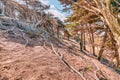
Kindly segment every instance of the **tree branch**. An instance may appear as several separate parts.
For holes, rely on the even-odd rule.
[[[52,42],[51,44],[50,42],[51,46],[51,47],[53,51],[59,58],[67,67],[70,71],[77,73],[82,79],[82,80],[86,80],[84,76],[78,71],[73,67],[64,59],[64,55],[62,55],[56,52],[54,47],[53,46]]]

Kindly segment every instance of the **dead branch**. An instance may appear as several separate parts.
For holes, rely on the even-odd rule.
[[[29,42],[30,41],[26,38],[24,33],[23,32],[22,37],[26,40],[24,48],[26,48]]]
[[[4,30],[0,31],[1,34],[7,33],[10,34],[8,32],[12,31],[14,35],[22,37],[26,42],[25,43],[25,49],[28,44],[29,40],[25,37],[25,33],[20,29],[17,29],[22,32],[22,35],[14,32],[14,30],[16,27],[15,25],[12,29]]]
[[[97,72],[101,72],[100,73],[104,78],[105,79],[107,80],[101,70],[93,61],[92,59],[93,66],[94,64],[96,68],[96,70],[94,72],[95,79],[97,80],[101,80],[101,76],[100,78],[97,74]]]
[[[51,44],[50,42],[51,46],[51,47],[53,51],[59,58],[67,67],[70,71],[77,73],[83,80],[86,80],[84,76],[78,71],[73,67],[64,59],[64,55],[62,55],[56,52],[54,47],[53,46],[52,42]]]
[[[98,76],[97,78],[97,73],[100,69],[99,68],[96,64],[95,65],[93,61],[92,61],[96,68],[95,72],[94,70],[94,75],[96,80],[99,80]]]

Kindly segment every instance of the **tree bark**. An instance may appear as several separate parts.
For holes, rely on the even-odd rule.
[[[84,52],[83,51],[83,31],[81,31],[81,35],[80,46],[80,51]]]
[[[113,15],[111,13],[108,9],[105,10],[103,10],[102,13],[103,16],[107,25],[108,25],[110,30],[112,34],[111,38],[114,43],[114,46],[118,49],[115,49],[115,53],[116,51],[115,55],[116,53],[117,67],[119,67],[119,60],[120,46],[120,26],[116,17]]]
[[[115,39],[112,37],[114,37],[113,33],[109,30],[109,34],[114,48],[115,53],[114,57],[116,60],[116,67],[119,67],[119,63],[120,63],[119,59],[119,55],[117,43]]]
[[[94,56],[96,56],[95,52],[94,39],[94,34],[92,29],[90,27],[90,35],[91,33],[90,37],[92,46],[92,51]]]
[[[105,44],[107,37],[107,35],[108,29],[106,29],[105,33],[102,44],[101,48],[99,52],[98,60],[100,60],[102,56],[104,50]]]
[[[85,35],[85,31],[84,29],[83,38],[83,50],[86,50],[86,45],[85,47],[86,42]]]
[[[97,6],[97,7],[99,10],[98,9],[99,16],[103,16],[100,18],[104,21],[102,22],[105,22],[105,26],[106,24],[109,28],[112,34],[111,39],[113,40],[114,44],[114,46],[118,49],[115,49],[115,52],[117,53],[115,53],[117,57],[116,59],[117,61],[117,67],[119,67],[119,60],[120,46],[120,25],[118,21],[118,19],[112,12],[110,7],[111,5],[110,0],[105,0],[105,2],[100,0],[94,0]]]

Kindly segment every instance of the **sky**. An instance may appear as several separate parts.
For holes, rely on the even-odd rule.
[[[66,18],[66,13],[62,12],[63,7],[58,0],[40,0],[41,2],[45,4],[50,5],[50,9],[47,11],[51,13],[56,17],[57,17],[61,20],[64,21]]]
[[[46,5],[50,5],[50,9],[45,12],[47,12],[51,13],[55,16],[53,17],[57,17],[61,20],[64,21],[66,19],[67,15],[68,14],[70,13],[66,13],[62,11],[63,7],[63,4],[62,6],[58,0],[38,0],[41,2]],[[26,3],[22,0],[14,0],[20,3],[20,4],[24,4]]]

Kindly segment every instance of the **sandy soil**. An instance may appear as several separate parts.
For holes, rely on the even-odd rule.
[[[9,41],[8,40],[4,38],[0,38],[0,80],[82,80],[82,79],[79,75],[74,72],[71,72],[67,66],[55,55],[51,49],[47,47],[45,48],[42,46],[37,46],[24,48],[24,45],[22,44]],[[116,73],[116,72],[102,64],[98,61],[81,53],[78,53],[81,55],[75,55],[75,54],[70,52],[66,49],[58,48],[56,48],[57,52],[61,53],[59,54],[64,54],[64,59],[72,66],[82,74],[83,74],[86,79],[87,80],[95,80],[95,75],[94,73],[96,69],[95,65],[98,66],[102,73],[98,71],[96,74],[96,75],[98,74],[99,79],[102,80],[120,80],[120,75]],[[88,69],[85,67],[89,67]],[[104,76],[102,75],[103,73],[104,75]]]

